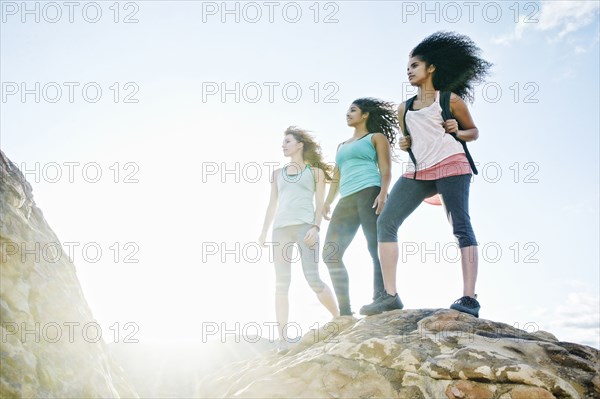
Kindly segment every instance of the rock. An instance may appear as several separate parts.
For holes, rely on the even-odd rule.
[[[324,331],[337,331],[323,340],[320,333],[311,331],[283,357],[272,351],[254,360],[235,363],[200,379],[195,397],[241,397],[288,398],[305,397],[334,398],[427,398],[476,399],[567,398],[600,398],[598,349],[560,341],[550,333],[529,333],[506,324],[477,318],[448,309],[423,309],[419,310],[399,310],[360,319],[335,319],[336,329],[328,328]]]
[[[2,335],[2,346],[0,352],[0,398],[44,397],[101,398],[137,397],[136,393],[126,381],[123,372],[108,354],[105,343],[101,340],[97,342],[82,333],[84,326],[95,327],[94,319],[81,290],[74,266],[66,256],[57,256],[60,249],[60,242],[45,220],[42,213],[33,200],[32,188],[15,165],[0,150],[0,203],[2,212],[0,236],[0,331]]]
[[[544,389],[536,387],[518,387],[510,390],[510,399],[555,399],[556,397],[551,393]]]
[[[450,384],[446,390],[445,394],[450,399],[491,399],[494,395],[495,387],[470,381],[464,381],[463,380]]]

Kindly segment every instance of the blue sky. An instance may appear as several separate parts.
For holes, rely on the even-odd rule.
[[[463,3],[429,2],[424,10],[422,2],[275,2],[272,9],[264,3],[229,2],[227,14],[220,2],[120,2],[82,2],[71,11],[57,2],[60,11],[44,2],[27,2],[31,14],[24,13],[21,2],[2,2],[1,46],[2,97],[0,116],[2,151],[26,172],[39,207],[63,244],[70,243],[81,284],[96,318],[104,326],[136,322],[141,340],[196,340],[203,323],[241,323],[273,321],[274,272],[265,250],[259,258],[253,254],[269,195],[269,165],[286,163],[280,151],[281,133],[291,124],[313,130],[331,162],[337,145],[352,134],[343,117],[353,99],[369,95],[400,103],[410,94],[405,73],[408,52],[423,38],[437,30],[450,30],[471,36],[494,66],[487,83],[477,88],[471,110],[481,138],[469,147],[482,172],[472,184],[471,214],[482,252],[478,286],[482,318],[551,331],[564,340],[599,346],[599,117],[599,2],[478,2],[471,10]],[[440,208],[423,204],[399,230],[405,256],[398,273],[400,294],[407,308],[446,307],[461,294],[460,266],[452,255],[453,236]],[[294,268],[290,317],[307,332],[309,326],[329,320],[303,280],[299,267]],[[370,265],[364,240],[360,233],[347,254],[354,310],[370,300]],[[402,163],[394,165],[394,181],[401,173]]]

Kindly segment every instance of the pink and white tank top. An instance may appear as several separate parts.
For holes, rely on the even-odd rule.
[[[462,145],[449,134],[445,133],[443,125],[442,111],[439,101],[439,91],[436,91],[436,97],[434,102],[430,106],[417,110],[409,110],[406,114],[406,124],[412,140],[411,148],[417,161],[417,172],[430,168],[438,164],[447,158],[457,154],[465,154]],[[415,168],[411,161],[407,167],[407,174],[414,175]]]

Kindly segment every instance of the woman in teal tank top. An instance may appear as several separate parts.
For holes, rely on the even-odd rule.
[[[367,240],[369,252],[373,262],[373,300],[377,299],[384,291],[383,281],[377,247],[377,218],[383,209],[391,179],[391,148],[394,143],[398,127],[396,114],[392,104],[384,101],[372,98],[363,98],[353,101],[347,112],[347,125],[355,129],[353,136],[338,146],[334,176],[324,208],[324,216],[327,220],[331,205],[339,192],[341,197],[332,215],[323,249],[323,258],[328,268],[337,298],[341,315],[351,315],[348,273],[343,261],[343,255],[361,226]]]
[[[277,346],[280,353],[287,351],[288,341],[286,334],[286,326],[288,322],[289,308],[288,292],[291,279],[291,259],[293,247],[297,246],[300,255],[304,276],[320,301],[334,317],[339,315],[333,294],[329,287],[320,279],[318,270],[319,256],[319,233],[322,216],[326,180],[331,180],[331,167],[323,162],[320,147],[308,133],[296,127],[290,127],[285,132],[282,147],[284,155],[290,158],[290,163],[274,171],[271,181],[271,195],[259,241],[261,245],[265,246],[267,232],[273,222],[272,240],[273,256],[276,274],[276,294],[275,303],[279,337]]]

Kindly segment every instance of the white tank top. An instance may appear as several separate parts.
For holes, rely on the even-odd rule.
[[[278,193],[278,205],[275,216],[273,229],[289,226],[303,224],[310,224],[314,223],[315,209],[313,204],[313,200],[315,192],[315,178],[311,167],[307,164],[304,169],[297,174],[288,174],[287,165],[282,168],[276,177]],[[296,168],[290,167],[291,171],[297,172]]]
[[[431,167],[439,163],[450,156],[457,154],[464,153],[462,145],[449,134],[446,134],[443,125],[442,109],[439,103],[439,91],[436,91],[436,97],[434,103],[427,107],[417,110],[409,110],[406,114],[406,124],[412,140],[411,148],[416,159],[417,163],[417,171],[423,170]],[[407,172],[414,172],[415,168],[412,162],[408,162]]]

